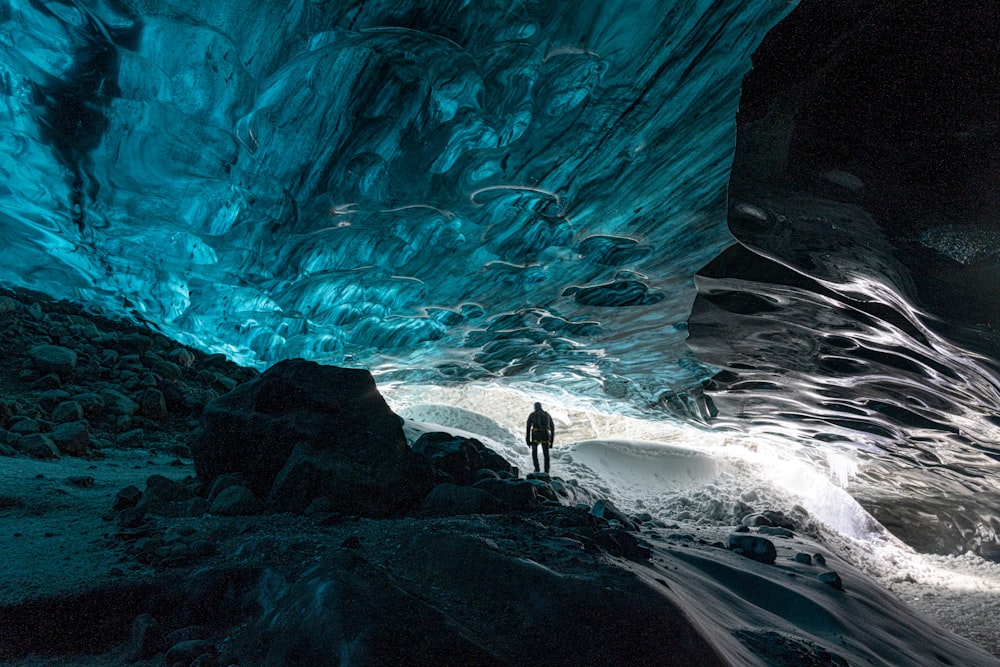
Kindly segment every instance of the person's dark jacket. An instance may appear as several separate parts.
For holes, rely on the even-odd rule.
[[[534,410],[529,416],[527,420],[526,437],[527,444],[544,442],[550,444],[554,441],[554,423],[551,416],[545,410]]]

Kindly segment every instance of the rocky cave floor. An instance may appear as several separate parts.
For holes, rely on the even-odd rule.
[[[198,489],[190,443],[204,405],[258,373],[184,347],[166,338],[39,295],[0,291],[0,504],[0,665],[188,665],[202,667],[235,664],[514,664],[574,660],[573,643],[639,664],[673,664],[629,654],[629,644],[700,657],[686,664],[725,664],[692,632],[688,634],[676,605],[661,596],[637,590],[632,565],[650,561],[649,543],[673,550],[722,548],[729,530],[693,532],[652,520],[632,531],[617,530],[616,520],[597,522],[578,506],[549,502],[534,510],[448,516],[361,517],[314,506],[302,513],[212,514],[198,495],[176,497],[158,509],[140,501],[160,488],[165,496],[182,488]],[[768,664],[837,665],[848,662],[807,641],[746,633],[737,637],[753,653],[771,655]],[[40,343],[74,350],[73,364],[36,348]],[[642,616],[672,629],[650,641]],[[298,585],[309,591],[290,606],[278,602]],[[376,629],[382,649],[364,648],[372,644],[363,623]],[[525,645],[546,653],[537,660],[523,657]],[[537,590],[555,590],[559,600],[540,600]],[[603,597],[589,620],[595,590]],[[379,621],[393,609],[394,628]],[[576,605],[578,613],[571,621],[560,617]],[[816,569],[810,562],[784,576]],[[337,660],[321,653],[339,645]],[[784,546],[780,553],[791,563],[795,555]]]
[[[460,534],[485,539],[511,557],[526,558],[595,581],[595,556],[580,551],[579,545],[558,535],[539,521],[508,515],[462,517],[378,519],[282,514],[247,516],[156,517],[138,528],[121,528],[110,509],[118,492],[127,485],[142,487],[151,474],[181,480],[193,474],[190,463],[154,449],[111,449],[83,457],[64,457],[57,461],[42,461],[20,456],[6,460],[0,514],[5,529],[0,539],[4,556],[0,608],[1,627],[17,628],[18,640],[0,639],[0,665],[214,665],[226,653],[227,643],[261,604],[238,590],[241,579],[268,569],[270,575],[291,583],[331,553],[355,558],[402,579],[420,579],[425,573],[399,553],[416,536]],[[466,598],[444,597],[431,593],[436,609],[449,616],[504,614],[516,619],[524,612],[501,605],[469,605]],[[463,568],[462,549],[457,545],[448,562],[438,562],[434,567]],[[470,598],[486,594],[470,585]],[[492,618],[482,618],[481,624],[494,625]]]

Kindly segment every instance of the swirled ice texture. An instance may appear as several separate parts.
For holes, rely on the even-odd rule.
[[[701,360],[723,369],[706,390],[716,409],[715,427],[760,438],[800,442],[800,455],[823,465],[845,453],[857,472],[846,489],[880,521],[919,550],[948,554],[970,551],[1000,561],[1000,405],[997,266],[997,176],[1000,172],[1000,125],[995,109],[1000,82],[994,64],[998,41],[996,3],[964,0],[954,5],[858,5],[803,2],[769,33],[756,53],[741,96],[736,155],[730,183],[730,229],[738,241],[697,274],[698,295],[689,318],[689,343]]]
[[[926,80],[921,94],[897,95],[922,77],[892,77],[864,51],[841,58],[850,43],[889,49],[874,25],[890,30],[916,10],[892,15],[894,4],[812,2],[803,49],[829,77],[813,88],[791,80],[749,137],[741,176],[778,182],[734,190],[729,231],[727,201],[741,83],[757,44],[795,5],[785,0],[543,0],[311,1],[0,0],[0,281],[128,314],[188,343],[261,367],[290,356],[371,369],[385,382],[518,381],[638,416],[676,416],[760,437],[784,437],[821,466],[840,448],[859,470],[858,496],[883,509],[876,516],[931,551],[975,550],[997,558],[997,423],[996,349],[979,357],[962,348],[964,332],[942,324],[970,318],[987,337],[999,323],[993,302],[965,288],[965,277],[994,286],[995,225],[970,230],[969,215],[946,216],[913,207],[938,195],[949,154],[976,155],[983,187],[996,195],[988,148],[995,129],[995,88],[981,85],[987,120],[936,127],[961,107],[958,90],[940,94],[943,85],[976,90],[968,65]],[[992,25],[949,7],[930,24],[958,20],[962,46],[996,42],[964,36],[972,27]],[[872,88],[839,107],[819,93],[870,77]],[[845,196],[845,204],[782,189],[808,179]],[[916,172],[935,176],[905,202],[887,197]],[[860,30],[848,27],[817,49],[829,22],[861,15]],[[925,252],[899,263],[900,228]],[[913,149],[928,128],[906,125],[914,117],[936,128],[929,149]],[[873,143],[903,127],[894,149]],[[899,153],[899,164],[871,163],[871,157]],[[889,209],[904,212],[890,225],[853,201],[883,217]],[[916,263],[933,266],[911,289]],[[995,204],[973,212],[994,221]],[[693,277],[704,265],[698,303]],[[940,97],[948,112],[926,111]]]
[[[789,9],[787,2],[685,0],[681,2],[438,0],[416,3],[376,0],[235,2],[107,0],[32,2],[0,1],[0,234],[0,280],[128,313],[180,339],[260,367],[293,356],[435,381],[476,378],[554,379],[570,391],[648,404],[696,386],[713,372],[684,346],[695,271],[732,241],[725,223],[725,198],[741,79],[761,38]]]

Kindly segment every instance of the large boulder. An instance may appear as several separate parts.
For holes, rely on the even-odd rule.
[[[303,511],[314,498],[328,497],[340,512],[371,516],[397,515],[415,509],[434,484],[428,464],[410,449],[403,434],[401,419],[392,412],[380,394],[371,375],[367,370],[347,369],[298,359],[281,361],[262,374],[209,403],[202,414],[202,429],[191,446],[196,472],[204,487],[209,489],[219,475],[242,472],[251,491],[259,498],[266,498],[276,511]]]

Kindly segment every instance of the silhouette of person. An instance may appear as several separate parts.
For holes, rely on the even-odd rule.
[[[538,445],[542,446],[545,473],[549,473],[550,467],[550,457],[549,450],[554,440],[554,423],[549,413],[543,410],[541,403],[537,402],[534,405],[534,411],[527,417],[526,434],[526,443],[531,448],[534,467],[535,472],[539,472]]]

